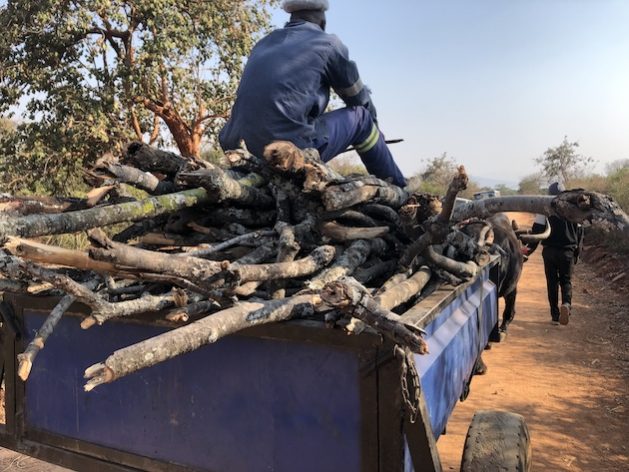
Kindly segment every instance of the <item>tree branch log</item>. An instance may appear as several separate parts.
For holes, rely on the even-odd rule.
[[[194,350],[218,340],[232,333],[257,325],[276,322],[292,318],[297,313],[302,314],[304,308],[309,309],[320,304],[320,297],[316,295],[303,295],[288,299],[268,301],[264,303],[243,303],[209,316],[185,326],[122,349],[115,352],[103,362],[89,367],[85,372],[86,383],[85,390],[90,391],[100,385],[111,382],[132,373]]]

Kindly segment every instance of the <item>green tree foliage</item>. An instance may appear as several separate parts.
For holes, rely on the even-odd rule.
[[[500,184],[496,186],[495,185],[495,190],[499,191],[502,197],[503,196],[508,196],[515,195],[519,192],[518,191],[504,184]]]
[[[343,155],[336,158],[329,162],[330,167],[332,168],[340,174],[344,176],[359,175],[366,175],[367,171],[365,167],[357,155]]]
[[[60,177],[49,182],[53,188],[61,186],[82,167],[84,161],[97,158],[105,151],[116,152],[132,138],[149,142],[174,142],[183,155],[199,157],[203,137],[212,138],[228,113],[240,75],[243,62],[258,37],[269,25],[268,7],[277,0],[10,0],[0,8],[0,114],[18,107],[26,114],[14,137],[2,151],[11,162],[3,162],[0,171],[18,173],[34,181],[43,175]]]
[[[540,173],[536,173],[527,176],[522,179],[519,183],[519,187],[517,193],[523,195],[537,195],[545,193],[544,184],[544,179]]]
[[[440,156],[425,160],[424,169],[420,172],[409,179],[409,188],[413,191],[419,193],[426,193],[444,196],[454,175],[456,174],[458,166],[456,160],[444,153]],[[476,193],[482,189],[475,181],[469,180],[467,189],[459,195],[464,198],[470,198]]]
[[[536,159],[542,170],[542,174],[550,180],[558,180],[562,182],[567,186],[570,186],[572,180],[582,175],[584,170],[587,165],[593,163],[593,159],[582,155],[576,151],[579,146],[578,142],[569,142],[566,136],[563,141],[558,147],[547,149],[542,157]]]

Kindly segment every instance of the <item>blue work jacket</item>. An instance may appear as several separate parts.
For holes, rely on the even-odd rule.
[[[348,106],[366,106],[375,120],[375,109],[371,102],[369,89],[363,85],[355,63],[349,59],[348,49],[337,36],[326,33],[316,24],[304,21],[289,22],[284,28],[274,31],[258,42],[252,51],[244,70],[230,118],[218,137],[223,150],[239,148],[240,140],[244,140],[249,151],[260,157],[265,146],[276,140],[288,140],[302,148],[315,147],[326,138],[326,129],[317,119],[324,113],[329,101],[332,87]]]

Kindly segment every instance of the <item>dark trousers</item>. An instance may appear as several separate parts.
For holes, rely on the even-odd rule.
[[[549,246],[544,248],[542,255],[543,256],[547,286],[548,298],[550,306],[551,316],[554,320],[558,320],[560,312],[558,298],[559,287],[561,288],[562,304],[572,304],[572,285],[571,280],[574,269],[575,257],[575,249],[558,248]]]
[[[317,143],[317,147],[324,162],[328,161],[345,151],[351,145],[355,146],[356,150],[369,173],[383,180],[392,179],[392,183],[401,187],[405,186],[406,182],[401,171],[395,162],[383,135],[375,124],[369,111],[363,107],[346,107],[323,114],[319,119],[327,131],[327,136],[322,143]]]

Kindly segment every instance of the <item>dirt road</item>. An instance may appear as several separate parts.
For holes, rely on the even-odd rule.
[[[519,287],[516,318],[510,329],[506,343],[496,345],[483,356],[490,369],[487,375],[474,378],[469,399],[457,406],[448,426],[447,435],[441,438],[438,444],[445,470],[459,470],[461,453],[467,428],[475,411],[481,409],[505,409],[521,414],[526,418],[532,437],[534,471],[623,472],[629,470],[629,359],[626,327],[629,323],[628,294],[615,291],[600,279],[592,276],[593,268],[580,264],[577,268],[574,286],[573,315],[568,326],[553,326],[550,322],[541,254],[539,249],[526,264]]]

